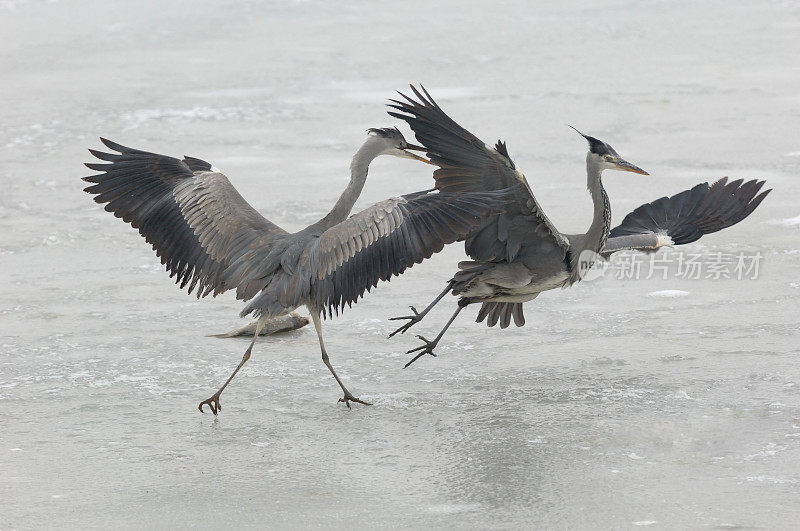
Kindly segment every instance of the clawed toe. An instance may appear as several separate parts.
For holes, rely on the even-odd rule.
[[[409,321],[391,333],[387,336],[390,338],[399,333],[403,334],[409,329],[417,323],[422,320],[422,315],[418,313],[418,312],[414,306],[410,306],[410,308],[413,313],[413,315],[404,316],[389,318],[389,320],[395,320],[408,319]]]
[[[362,400],[349,394],[347,394],[338,400],[338,402],[344,402],[349,409],[351,409],[350,402],[360,403],[368,406],[373,404]]]
[[[436,358],[436,354],[432,351],[438,345],[438,340],[430,341],[421,335],[417,335],[417,338],[423,341],[424,344],[418,347],[411,349],[406,353],[409,354],[419,351],[419,353],[406,364],[403,366],[406,368],[416,361],[416,360],[425,355],[428,354]]]
[[[198,406],[199,410],[204,413],[203,406],[208,405],[215,416],[218,414],[218,411],[221,411],[221,405],[219,401],[219,395],[215,393],[215,395],[206,400],[202,401]]]

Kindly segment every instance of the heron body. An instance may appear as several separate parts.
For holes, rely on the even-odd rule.
[[[620,158],[609,146],[592,138],[587,159],[588,189],[593,200],[594,214],[593,221],[586,233],[571,235],[558,233],[546,217],[532,217],[524,211],[515,218],[499,215],[467,240],[467,252],[480,260],[459,263],[459,271],[454,278],[453,293],[468,302],[521,304],[534,299],[541,292],[561,287],[567,287],[580,280],[581,267],[577,258],[586,251],[597,253],[603,248],[610,233],[611,218],[610,203],[602,183],[601,175],[604,169],[625,169],[639,173],[645,172]],[[519,326],[525,322],[521,309],[494,304],[484,307],[483,316],[488,314],[490,326],[495,324],[494,315],[512,315]],[[501,224],[520,227],[517,234],[505,236],[506,246],[487,244],[485,234],[502,244],[500,232],[507,233],[514,231],[501,228]],[[532,236],[523,231],[527,229],[537,230],[530,225],[547,228],[544,237]],[[508,322],[500,318],[501,326],[507,326]],[[614,159],[607,160],[602,157],[611,157],[613,152]],[[505,259],[496,260],[498,255]]]
[[[565,234],[558,231],[542,210],[526,180],[509,155],[505,143],[499,141],[493,149],[450,118],[424,89],[412,88],[415,98],[401,94],[403,100],[392,100],[390,114],[407,122],[434,164],[440,167],[433,174],[437,190],[467,192],[501,189],[519,183],[514,190],[515,200],[503,211],[490,217],[465,238],[465,250],[472,260],[459,263],[459,269],[442,293],[424,311],[393,319],[407,319],[406,323],[391,334],[403,333],[420,321],[447,292],[459,296],[458,308],[438,336],[432,342],[418,335],[425,344],[408,352],[420,352],[409,364],[425,354],[431,354],[446,330],[463,308],[474,303],[482,304],[476,321],[504,328],[513,320],[518,327],[525,323],[522,305],[544,291],[568,287],[580,281],[587,262],[626,248],[653,251],[665,245],[682,244],[737,223],[749,215],[770,191],[759,192],[764,182],[739,180],[728,183],[726,178],[710,186],[704,183],[670,198],[663,198],[640,207],[626,217],[622,224],[612,230],[610,201],[602,183],[604,170],[621,170],[647,176],[645,171],[626,161],[607,143],[579,132],[588,143],[589,150],[586,156],[587,186],[593,205],[592,222],[584,234]]]
[[[474,301],[485,301],[509,303],[523,303],[534,299],[539,293],[562,286],[569,278],[568,264],[563,260],[555,262],[547,272],[541,274],[527,267],[522,262],[508,263],[500,263],[491,267],[481,268],[482,263],[477,263],[478,267],[474,267],[472,262],[465,262],[459,263],[460,271],[453,276],[456,281],[453,289],[453,293]]]
[[[508,200],[506,191],[456,192],[427,191],[386,199],[348,218],[366,180],[370,162],[381,154],[428,161],[407,151],[411,147],[396,129],[370,129],[368,138],[352,158],[350,181],[326,217],[299,231],[291,234],[262,216],[243,199],[225,176],[206,162],[189,156],[180,159],[129,148],[101,138],[111,152],[89,151],[104,163],[87,163],[86,167],[101,172],[83,179],[94,184],[86,188],[105,209],[140,231],[153,248],[177,283],[200,297],[235,289],[237,298],[248,302],[240,315],[254,314],[258,319],[251,343],[238,366],[218,391],[198,406],[201,411],[207,404],[215,415],[221,409],[218,397],[248,359],[256,339],[268,320],[287,314],[301,306],[307,307],[318,336],[323,361],[345,394],[339,401],[367,403],[350,394],[331,364],[322,338],[321,317],[331,316],[356,302],[380,281],[387,280],[465,236],[489,216],[503,209]]]

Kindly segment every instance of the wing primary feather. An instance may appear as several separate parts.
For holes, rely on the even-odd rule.
[[[764,181],[737,179],[728,183],[728,177],[723,177],[711,185],[703,183],[667,198],[661,198],[653,202],[641,205],[623,219],[622,223],[612,230],[607,244],[608,254],[615,251],[615,245],[620,245],[626,249],[636,248],[636,239],[630,236],[655,234],[668,236],[674,245],[691,243],[703,236],[731,226],[743,220],[755,210],[771,190],[767,190],[756,196],[763,186]],[[653,250],[652,241],[646,237],[641,239],[642,250]]]
[[[192,157],[183,160],[127,147],[102,137],[101,142],[116,154],[93,149],[89,152],[104,163],[88,162],[85,166],[100,173],[84,177],[85,182],[94,183],[84,189],[105,209],[137,229],[154,250],[178,285],[199,296],[222,292],[229,288],[255,280],[227,273],[243,271],[240,267],[229,268],[233,261],[241,258],[240,241],[261,247],[253,249],[255,258],[267,256],[273,244],[288,234],[261,216],[245,202],[223,174],[215,173],[202,173],[196,176],[190,166],[201,169],[210,168],[210,164]]]

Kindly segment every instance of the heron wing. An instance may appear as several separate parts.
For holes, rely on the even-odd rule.
[[[87,167],[100,173],[82,179],[93,184],[85,189],[97,203],[105,204],[105,209],[137,229],[154,250],[181,288],[188,286],[189,293],[196,289],[198,298],[212,292],[216,295],[245,283],[262,272],[264,261],[276,240],[287,234],[284,230],[266,219],[246,202],[223,174],[212,170],[210,163],[190,157],[179,159],[129,148],[104,139],[100,139],[113,153],[90,150],[93,155],[106,163],[86,163]],[[239,298],[249,298],[254,294],[239,292]]]
[[[568,241],[545,215],[523,174],[518,170],[509,155],[505,143],[500,141],[492,148],[457,123],[444,112],[422,86],[422,92],[412,85],[411,89],[417,100],[400,93],[404,101],[392,100],[389,106],[401,112],[388,111],[390,115],[406,121],[414,132],[417,139],[427,150],[430,160],[439,167],[433,174],[438,189],[444,192],[470,192],[505,189],[516,185],[516,202],[499,215],[485,221],[466,241],[466,252],[477,260],[514,259],[522,248],[528,246],[538,247],[544,244],[559,248],[565,253],[569,247]]]
[[[640,206],[626,216],[621,224],[612,230],[601,254],[607,256],[621,250],[632,250],[653,251],[664,246],[692,243],[703,236],[731,226],[741,221],[751,214],[769,193],[771,189],[760,192],[766,181],[751,180],[746,182],[740,179],[729,182],[726,176],[712,184],[702,183],[670,197],[663,197]]]
[[[324,232],[317,241],[311,253],[312,273],[312,300],[317,308],[326,309],[329,315],[355,302],[379,282],[401,274],[408,268],[442,250],[443,246],[463,238],[488,216],[501,211],[510,201],[508,190],[495,191],[466,193],[426,192],[387,199],[372,206]]]

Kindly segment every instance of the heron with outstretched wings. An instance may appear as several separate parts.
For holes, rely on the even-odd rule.
[[[653,251],[663,246],[687,243],[737,223],[751,213],[771,190],[760,191],[765,181],[720,180],[713,184],[703,183],[669,198],[663,198],[639,207],[626,217],[621,225],[611,230],[610,202],[601,180],[603,170],[618,170],[646,175],[645,171],[625,160],[607,143],[579,132],[588,142],[589,150],[586,157],[587,185],[593,204],[593,219],[587,231],[581,234],[565,234],[558,231],[542,210],[525,178],[511,158],[504,142],[489,146],[457,123],[444,112],[425,89],[412,86],[413,98],[400,93],[401,99],[391,100],[389,114],[407,122],[433,164],[438,166],[433,175],[436,188],[442,192],[476,192],[506,189],[514,185],[514,199],[504,211],[491,216],[466,236],[465,249],[472,260],[458,263],[459,270],[435,300],[420,313],[412,306],[412,315],[394,318],[408,321],[389,336],[403,333],[419,321],[449,292],[459,297],[457,308],[440,333],[432,341],[418,335],[424,344],[408,352],[419,352],[406,366],[425,354],[431,354],[449,326],[464,307],[478,302],[481,306],[476,321],[505,328],[513,321],[518,326],[525,325],[522,303],[535,299],[541,292],[577,283],[587,268],[587,257],[607,256],[619,250],[630,249]]]
[[[397,129],[370,129],[368,138],[351,160],[351,180],[330,212],[316,223],[292,234],[263,217],[243,199],[225,175],[208,163],[192,157],[180,159],[134,149],[101,139],[110,152],[90,150],[102,162],[85,164],[98,173],[83,179],[93,184],[85,189],[110,212],[138,230],[153,248],[177,284],[200,297],[235,289],[237,298],[248,302],[241,315],[255,314],[258,319],[253,339],[236,369],[218,391],[198,406],[208,405],[215,416],[220,409],[220,395],[249,357],[259,332],[268,319],[287,314],[300,306],[307,306],[318,335],[323,360],[344,393],[340,402],[368,404],[350,393],[330,363],[322,337],[320,316],[330,316],[353,304],[380,281],[387,280],[465,236],[506,206],[508,193],[501,191],[454,192],[432,190],[386,199],[348,218],[350,212],[364,185],[371,160],[386,154],[429,162],[408,151],[411,147]]]

